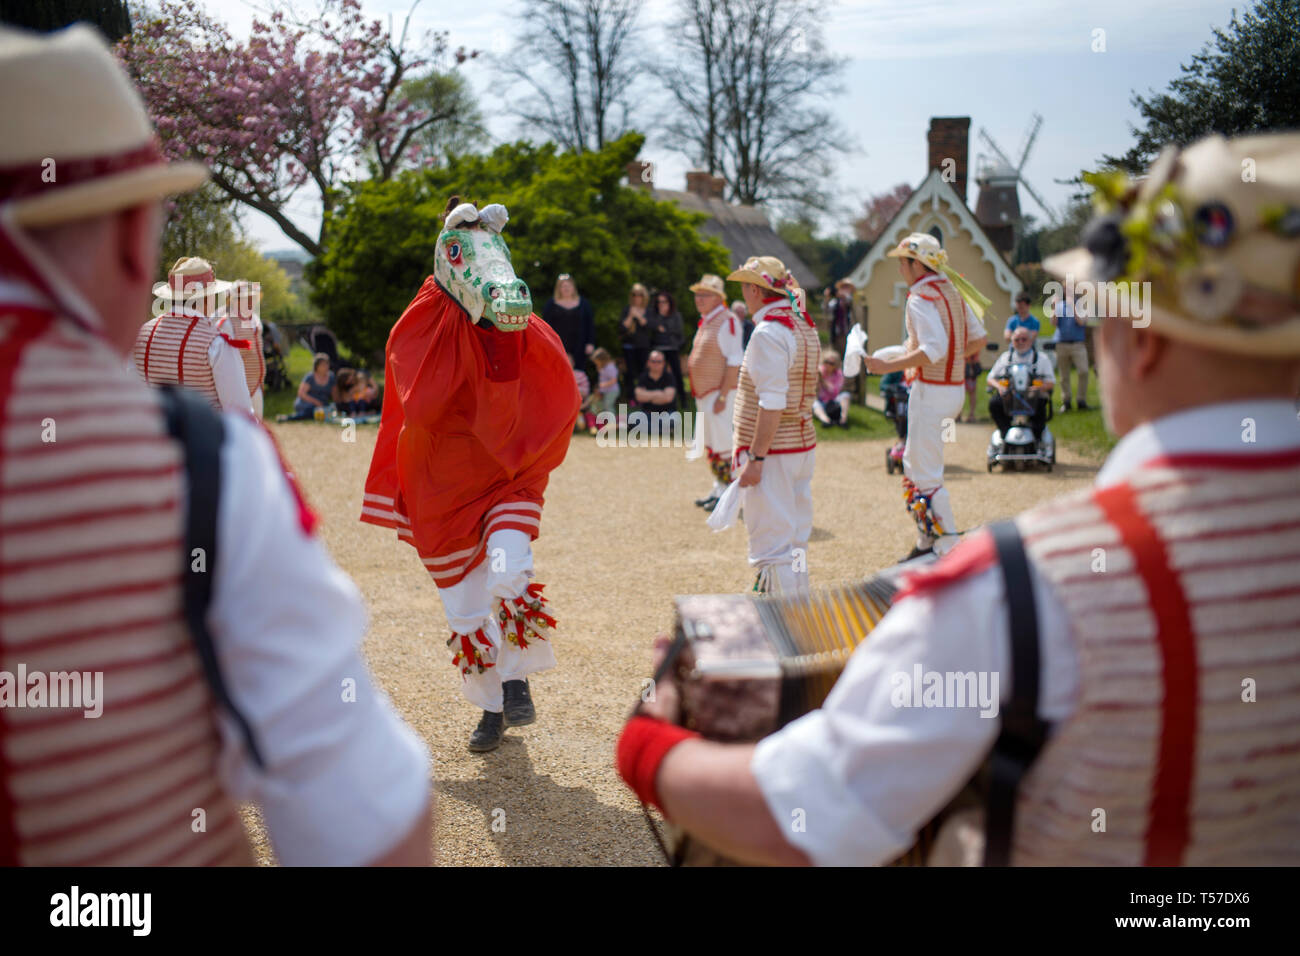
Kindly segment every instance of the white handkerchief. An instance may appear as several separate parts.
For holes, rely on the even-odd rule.
[[[881,348],[874,353],[872,357],[884,361],[892,361],[901,357],[907,353],[906,347],[902,345],[896,345]]]
[[[734,524],[742,503],[742,491],[739,485],[739,479],[735,479],[729,484],[720,497],[707,521],[709,527],[716,532],[720,532],[729,528]]]
[[[855,377],[861,370],[862,360],[866,353],[867,334],[858,323],[855,323],[847,336],[845,352],[843,359],[843,373],[846,378]]]

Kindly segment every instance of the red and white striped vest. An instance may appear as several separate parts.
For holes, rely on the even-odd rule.
[[[0,672],[26,673],[25,706],[0,705],[0,865],[186,865],[250,863],[251,857],[237,807],[219,785],[216,769],[220,744],[212,698],[183,620],[183,469],[181,449],[167,435],[156,395],[133,378],[102,341],[72,322],[38,309],[0,305]],[[81,674],[102,672],[102,715],[86,718],[83,709],[34,706],[32,675]]]
[[[947,351],[938,361],[922,363],[914,377],[928,384],[964,386],[965,352],[967,344],[967,326],[964,300],[954,285],[941,275],[931,279],[921,280],[908,293],[934,305],[943,324],[947,341]],[[905,325],[907,332],[906,351],[916,350],[920,344],[911,315],[905,311]]]
[[[702,319],[694,339],[688,363],[692,391],[695,398],[702,398],[719,389],[726,373],[726,361],[718,342],[718,335],[724,324],[736,321],[734,314],[724,306],[718,306],[714,311]]]
[[[213,321],[197,313],[182,313],[168,312],[143,324],[137,336],[134,352],[135,365],[142,379],[150,385],[181,385],[199,392],[220,412],[221,406],[209,357],[209,347],[218,333]]]
[[[1122,484],[1061,500],[1018,518],[1032,560],[1067,611],[1081,669],[1077,711],[1058,728],[1020,787],[1013,862],[1023,865],[1295,865],[1300,862],[1300,493],[1300,452],[1268,455],[1174,456],[1147,464]],[[1095,829],[1100,810],[1104,812],[1104,833]]]
[[[778,305],[765,314],[761,321],[775,321],[791,329],[796,341],[796,355],[790,374],[786,405],[781,414],[776,434],[768,451],[773,454],[787,454],[808,451],[816,447],[816,437],[812,421],[812,407],[816,394],[821,345],[816,329],[786,305]],[[757,391],[749,375],[747,362],[742,362],[733,417],[734,429],[734,447],[737,452],[751,447],[757,423],[759,404]]]
[[[263,333],[260,319],[255,316],[251,319],[235,319],[224,315],[216,323],[217,330],[237,349],[244,366],[246,381],[251,398],[262,387],[265,375],[265,358],[263,352]]]

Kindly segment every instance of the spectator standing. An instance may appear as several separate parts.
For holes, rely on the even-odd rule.
[[[650,321],[651,335],[651,346],[663,354],[667,367],[672,373],[675,388],[674,407],[679,406],[681,399],[681,387],[683,381],[680,360],[680,349],[684,340],[684,323],[671,294],[665,290],[659,290],[653,296],[653,308]]]
[[[829,331],[832,349],[842,356],[845,351],[848,333],[854,322],[852,304],[852,298],[856,290],[855,284],[846,279],[840,279],[835,286],[835,296],[830,305],[831,319]]]
[[[5,556],[6,600],[0,608],[0,662],[69,673],[108,672],[113,696],[94,720],[74,711],[0,715],[0,865],[215,865],[252,863],[238,805],[257,803],[279,861],[290,866],[430,862],[430,771],[426,750],[373,684],[359,650],[366,618],[359,594],[313,533],[315,522],[264,431],[242,414],[218,415],[187,390],[149,390],[126,368],[156,269],[165,197],[197,188],[207,176],[200,164],[164,162],[140,97],[96,30],[78,26],[45,37],[0,28],[0,88],[23,92],[0,100],[0,322],[0,548]],[[191,541],[216,541],[204,567],[194,567]],[[56,414],[58,441],[33,439],[50,411]],[[339,706],[338,688],[353,680],[357,702]],[[203,807],[205,827],[191,828],[195,807]],[[57,179],[41,178],[60,156]]]
[[[645,286],[638,282],[631,287],[628,304],[624,309],[619,322],[619,333],[627,374],[628,393],[630,393],[645,366],[650,349],[651,333],[649,326],[649,294]]]
[[[587,358],[595,349],[595,334],[594,311],[589,301],[579,294],[576,284],[571,275],[564,273],[557,278],[552,297],[543,308],[542,318],[557,333],[574,369],[585,369]]]
[[[1087,395],[1089,368],[1086,339],[1087,327],[1076,311],[1076,304],[1062,297],[1055,306],[1057,368],[1062,391],[1061,413],[1068,412],[1071,408],[1073,398],[1070,383],[1070,373],[1072,368],[1078,369],[1078,409],[1088,410]]]
[[[1030,311],[1032,298],[1028,292],[1022,291],[1016,295],[1015,306],[1015,311],[1008,321],[1003,334],[1004,340],[1010,341],[1016,329],[1022,327],[1030,329],[1035,343],[1040,331],[1040,322]]]
[[[753,321],[749,315],[747,307],[743,299],[732,302],[731,309],[732,311],[742,323],[742,345],[747,347],[754,330],[755,326]]]

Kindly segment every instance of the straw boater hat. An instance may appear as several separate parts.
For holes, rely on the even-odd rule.
[[[921,233],[913,233],[906,237],[895,247],[886,253],[886,257],[899,258],[909,258],[920,262],[933,270],[938,271],[947,263],[947,255],[936,238],[932,235]]]
[[[690,292],[715,295],[723,299],[725,305],[725,281],[715,274],[704,274],[699,281],[689,287]]]
[[[727,276],[727,280],[753,284],[778,294],[789,295],[792,289],[797,290],[799,286],[797,281],[789,272],[782,261],[774,257],[765,256],[750,258],[740,267]]]
[[[1084,177],[1098,189],[1094,200],[1100,214],[1085,230],[1082,246],[1049,258],[1043,265],[1053,275],[1076,282],[1148,283],[1150,328],[1162,335],[1222,351],[1248,355],[1287,357],[1300,356],[1300,134],[1286,133],[1227,140],[1215,135],[1185,148],[1166,147],[1143,180],[1135,182],[1119,171]]]
[[[89,218],[199,187],[208,174],[198,163],[167,163],[160,153],[149,118],[135,89],[97,32],[81,24],[48,36],[0,27],[0,131],[0,205],[8,222],[17,226],[40,227]]]
[[[153,288],[154,295],[161,299],[175,301],[193,301],[204,297],[220,295],[229,291],[234,286],[230,281],[215,279],[213,268],[207,260],[197,257],[181,257],[169,271],[167,282],[158,283]]]

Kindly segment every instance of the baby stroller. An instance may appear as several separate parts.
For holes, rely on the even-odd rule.
[[[894,372],[884,375],[881,381],[880,392],[884,401],[886,418],[893,422],[899,439],[886,451],[885,458],[887,473],[902,472],[908,424],[908,411],[909,385],[904,381],[902,372]]]
[[[291,386],[285,359],[287,348],[283,335],[274,322],[266,321],[262,324],[264,328],[263,343],[263,354],[265,366],[264,388],[269,392],[282,390]]]

